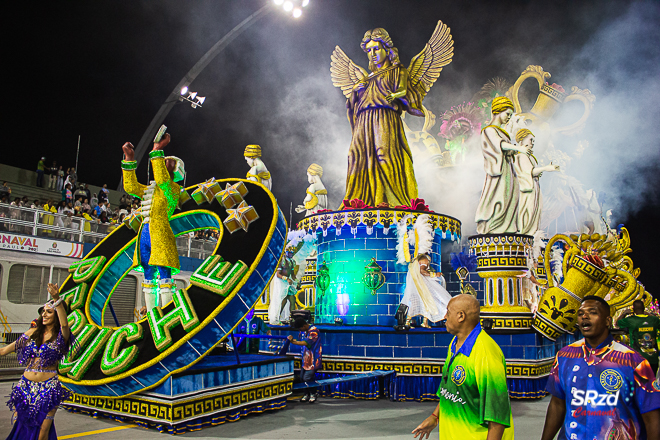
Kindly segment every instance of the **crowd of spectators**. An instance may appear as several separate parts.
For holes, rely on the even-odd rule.
[[[78,178],[74,168],[65,169],[54,160],[51,167],[46,166],[45,158],[40,159],[37,169],[37,187],[46,185],[48,189],[60,191],[61,195],[60,200],[51,199],[43,200],[31,200],[27,197],[12,197],[12,191],[7,182],[3,182],[0,188],[0,231],[11,232],[29,235],[33,235],[35,218],[38,225],[36,235],[78,241],[82,232],[96,232],[105,234],[110,232],[134,211],[140,208],[140,200],[128,194],[122,195],[118,205],[111,205],[109,198],[109,191],[105,183],[97,194],[90,191],[88,184],[78,182]],[[203,230],[190,233],[189,237],[199,241],[215,243],[220,238],[217,230]],[[101,239],[83,234],[83,241],[88,242],[97,242]],[[22,221],[28,224],[20,224],[16,221],[3,221],[3,218]],[[200,249],[190,249],[195,252],[204,250]],[[44,174],[49,177],[44,180]]]
[[[37,223],[46,226],[38,228],[37,235],[76,240],[78,232],[51,230],[46,227],[51,225],[62,228],[73,229],[77,231],[107,233],[113,230],[118,225],[133,211],[139,208],[139,199],[126,194],[122,195],[118,206],[112,206],[108,198],[109,192],[105,184],[98,195],[89,190],[88,184],[76,184],[75,172],[62,179],[61,200],[49,199],[45,201],[37,199],[30,201],[26,195],[22,198],[16,197],[12,199],[11,189],[6,181],[0,187],[0,230],[33,235],[33,226],[21,225],[1,221],[4,218],[34,222],[36,209]],[[85,241],[99,241],[87,236]],[[59,186],[59,181],[55,179],[55,186]]]

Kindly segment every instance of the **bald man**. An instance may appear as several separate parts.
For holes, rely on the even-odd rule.
[[[507,386],[505,358],[500,348],[490,336],[482,330],[480,323],[480,308],[478,300],[470,295],[462,294],[452,298],[447,307],[446,320],[447,331],[455,336],[450,345],[442,374],[442,380],[438,391],[439,403],[432,415],[423,421],[412,433],[421,439],[428,438],[432,430],[439,425],[439,440],[459,439],[490,440],[513,439],[514,431]]]

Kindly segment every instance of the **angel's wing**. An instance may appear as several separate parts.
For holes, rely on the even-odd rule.
[[[364,69],[354,63],[342,50],[339,46],[336,46],[331,56],[331,65],[330,69],[333,85],[341,89],[346,98],[350,98],[354,85],[364,78],[368,76],[368,72]]]
[[[429,41],[423,50],[412,59],[408,69],[409,73],[409,87],[412,87],[424,97],[438,78],[443,67],[447,65],[452,61],[453,53],[453,40],[448,27],[439,20],[438,23]]]

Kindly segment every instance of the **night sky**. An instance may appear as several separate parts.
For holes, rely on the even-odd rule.
[[[329,70],[331,52],[337,44],[357,63],[366,68],[368,60],[358,46],[365,31],[380,26],[388,30],[405,65],[422,49],[440,19],[450,27],[454,40],[454,61],[446,67],[424,102],[436,115],[471,98],[488,79],[501,75],[512,83],[528,64],[537,64],[553,74],[550,82],[590,89],[597,97],[594,115],[584,131],[599,138],[576,167],[597,163],[590,171],[587,186],[607,192],[615,210],[615,222],[626,224],[632,234],[633,261],[643,270],[640,279],[653,294],[660,294],[660,280],[654,278],[660,245],[656,225],[660,222],[657,123],[660,118],[660,2],[555,1],[551,2],[507,1],[344,1],[312,0],[300,19],[294,19],[277,8],[253,25],[208,65],[189,88],[208,98],[200,110],[178,103],[164,121],[173,139],[166,152],[181,157],[186,163],[188,186],[210,178],[244,177],[248,169],[242,154],[245,144],[260,144],[274,181],[274,192],[288,218],[289,205],[301,204],[307,183],[304,169],[313,161],[326,167],[325,180],[333,206],[341,202],[350,132],[343,94],[332,86]],[[172,89],[208,49],[237,24],[266,4],[267,0],[100,1],[14,2],[5,6],[6,68],[10,81],[6,82],[3,163],[33,170],[42,155],[65,166],[74,166],[77,141],[80,134],[79,181],[116,188],[120,178],[121,145],[128,140],[135,145]],[[146,159],[138,171],[139,178],[146,180]],[[452,213],[450,208],[431,206],[435,211]],[[302,217],[294,213],[294,222]]]

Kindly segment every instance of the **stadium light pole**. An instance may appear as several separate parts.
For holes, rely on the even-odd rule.
[[[205,67],[237,37],[256,21],[279,7],[296,19],[301,17],[303,8],[309,5],[310,0],[272,0],[244,20],[225,35],[209,49],[172,90],[152,120],[147,129],[142,136],[135,150],[135,158],[138,165],[152,141],[156,133],[175,104],[181,100],[181,96],[186,94],[189,86]],[[121,178],[117,190],[123,190],[123,182]],[[196,105],[201,107],[204,99]]]
[[[240,23],[225,35],[209,49],[179,82],[170,93],[165,101],[161,106],[141,138],[136,148],[135,155],[135,159],[139,165],[147,149],[154,137],[157,131],[173,107],[179,100],[183,88],[189,86],[192,82],[215,57],[225,49],[228,45],[251,25],[259,19],[263,17],[275,9],[272,2],[268,3],[252,14]],[[123,182],[121,179],[117,191],[123,190]]]

